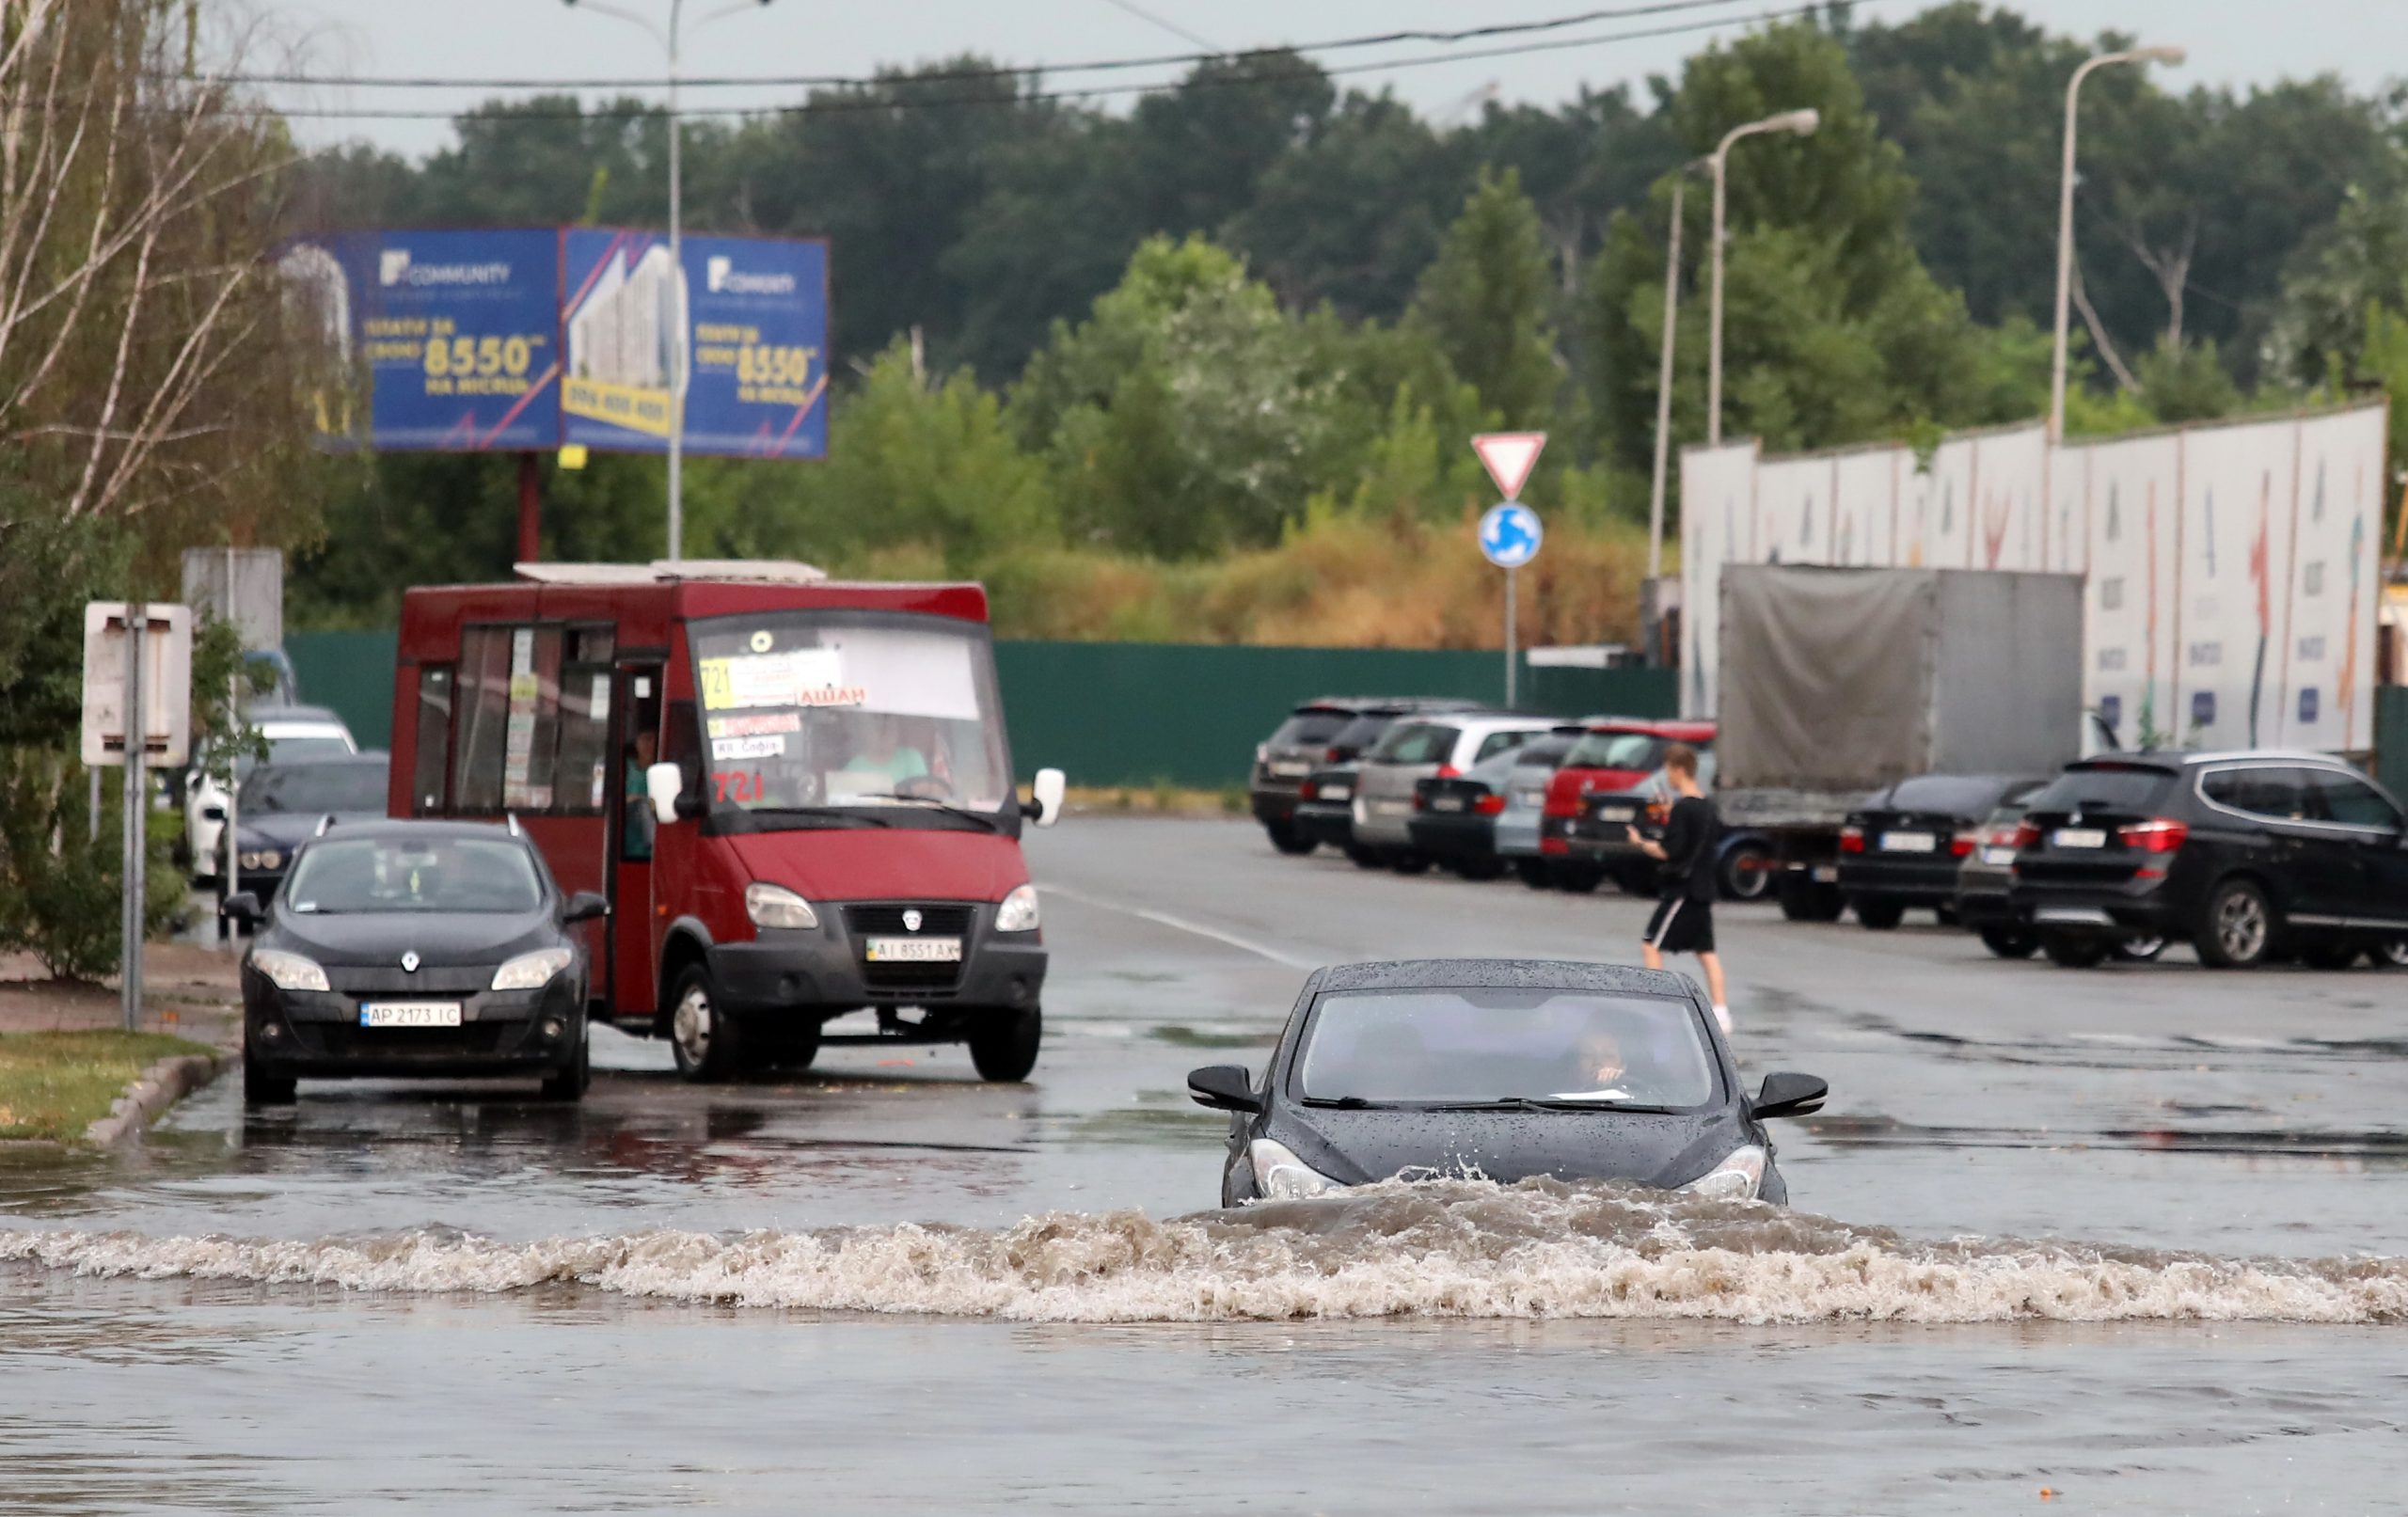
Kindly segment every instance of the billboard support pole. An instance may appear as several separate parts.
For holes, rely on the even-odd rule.
[[[517,453],[517,562],[534,562],[540,561],[540,527],[542,498],[541,479],[536,454],[531,450]]]
[[[671,260],[671,287],[676,308],[677,344],[672,356],[670,428],[667,443],[667,561],[673,564],[682,560],[682,482],[683,427],[690,334],[682,251],[682,122],[679,114],[680,53],[679,26],[681,0],[673,0],[668,32],[668,123],[670,130],[669,180],[669,242]]]

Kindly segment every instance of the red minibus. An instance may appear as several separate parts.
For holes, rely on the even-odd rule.
[[[525,565],[516,584],[409,589],[404,599],[391,748],[391,815],[515,820],[540,847],[563,892],[598,891],[612,911],[588,927],[595,1016],[633,1034],[669,1037],[681,1074],[705,1082],[748,1067],[807,1066],[823,1042],[967,1043],[982,1077],[1023,1080],[1038,1057],[1047,955],[1019,834],[1059,818],[1063,776],[1044,769],[1025,802],[1014,784],[981,586],[839,583],[802,564],[689,562],[678,565]],[[877,1012],[877,1031],[832,1036],[823,1024],[864,1008]]]

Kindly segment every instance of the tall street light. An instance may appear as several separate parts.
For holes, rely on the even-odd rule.
[[[667,560],[674,563],[682,559],[682,466],[684,410],[688,383],[688,312],[682,248],[682,122],[679,110],[681,22],[685,0],[671,0],[666,30],[643,15],[597,0],[562,0],[565,5],[619,19],[642,28],[661,43],[666,53],[669,128],[669,241],[677,336],[672,350],[670,425],[667,441]],[[700,18],[695,30],[742,10],[766,8],[772,0],[737,0]]]
[[[2091,71],[2116,64],[2160,62],[2179,66],[2187,55],[2180,46],[2155,46],[2102,55],[2087,59],[2074,71],[2067,90],[2062,174],[2051,407],[2047,439],[2052,444],[2063,442],[2065,427],[2069,307],[2074,251],[2073,212],[2076,180],[2077,109],[2080,87]]]
[[[1708,166],[1704,158],[1684,165],[1674,182],[1668,248],[1664,318],[1659,368],[1659,387],[1650,513],[1650,545],[1647,576],[1652,580],[1661,577],[1663,524],[1666,500],[1681,251],[1684,224],[1684,197],[1687,176]]]
[[[1801,136],[1812,134],[1819,126],[1819,111],[1810,108],[1779,114],[1731,129],[1710,157],[1714,184],[1712,229],[1711,303],[1708,375],[1708,446],[1720,444],[1722,417],[1721,386],[1727,169],[1728,153],[1735,142],[1751,135],[1783,131]]]

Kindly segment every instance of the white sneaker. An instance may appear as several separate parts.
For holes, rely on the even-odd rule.
[[[1717,1003],[1713,1008],[1713,1013],[1720,1030],[1726,1037],[1733,1033],[1733,1020],[1728,1006]]]

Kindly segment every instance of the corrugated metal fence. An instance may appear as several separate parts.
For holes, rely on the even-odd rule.
[[[1502,657],[1494,652],[1288,648],[1213,645],[998,641],[997,663],[1015,760],[1024,773],[1043,765],[1063,767],[1075,784],[1218,786],[1244,782],[1253,749],[1294,703],[1324,694],[1368,694],[1502,699]],[[391,631],[295,633],[285,640],[305,699],[340,712],[365,747],[388,743],[396,640]],[[1671,716],[1678,697],[1672,671],[1529,668],[1517,675],[1524,707],[1560,715]]]

